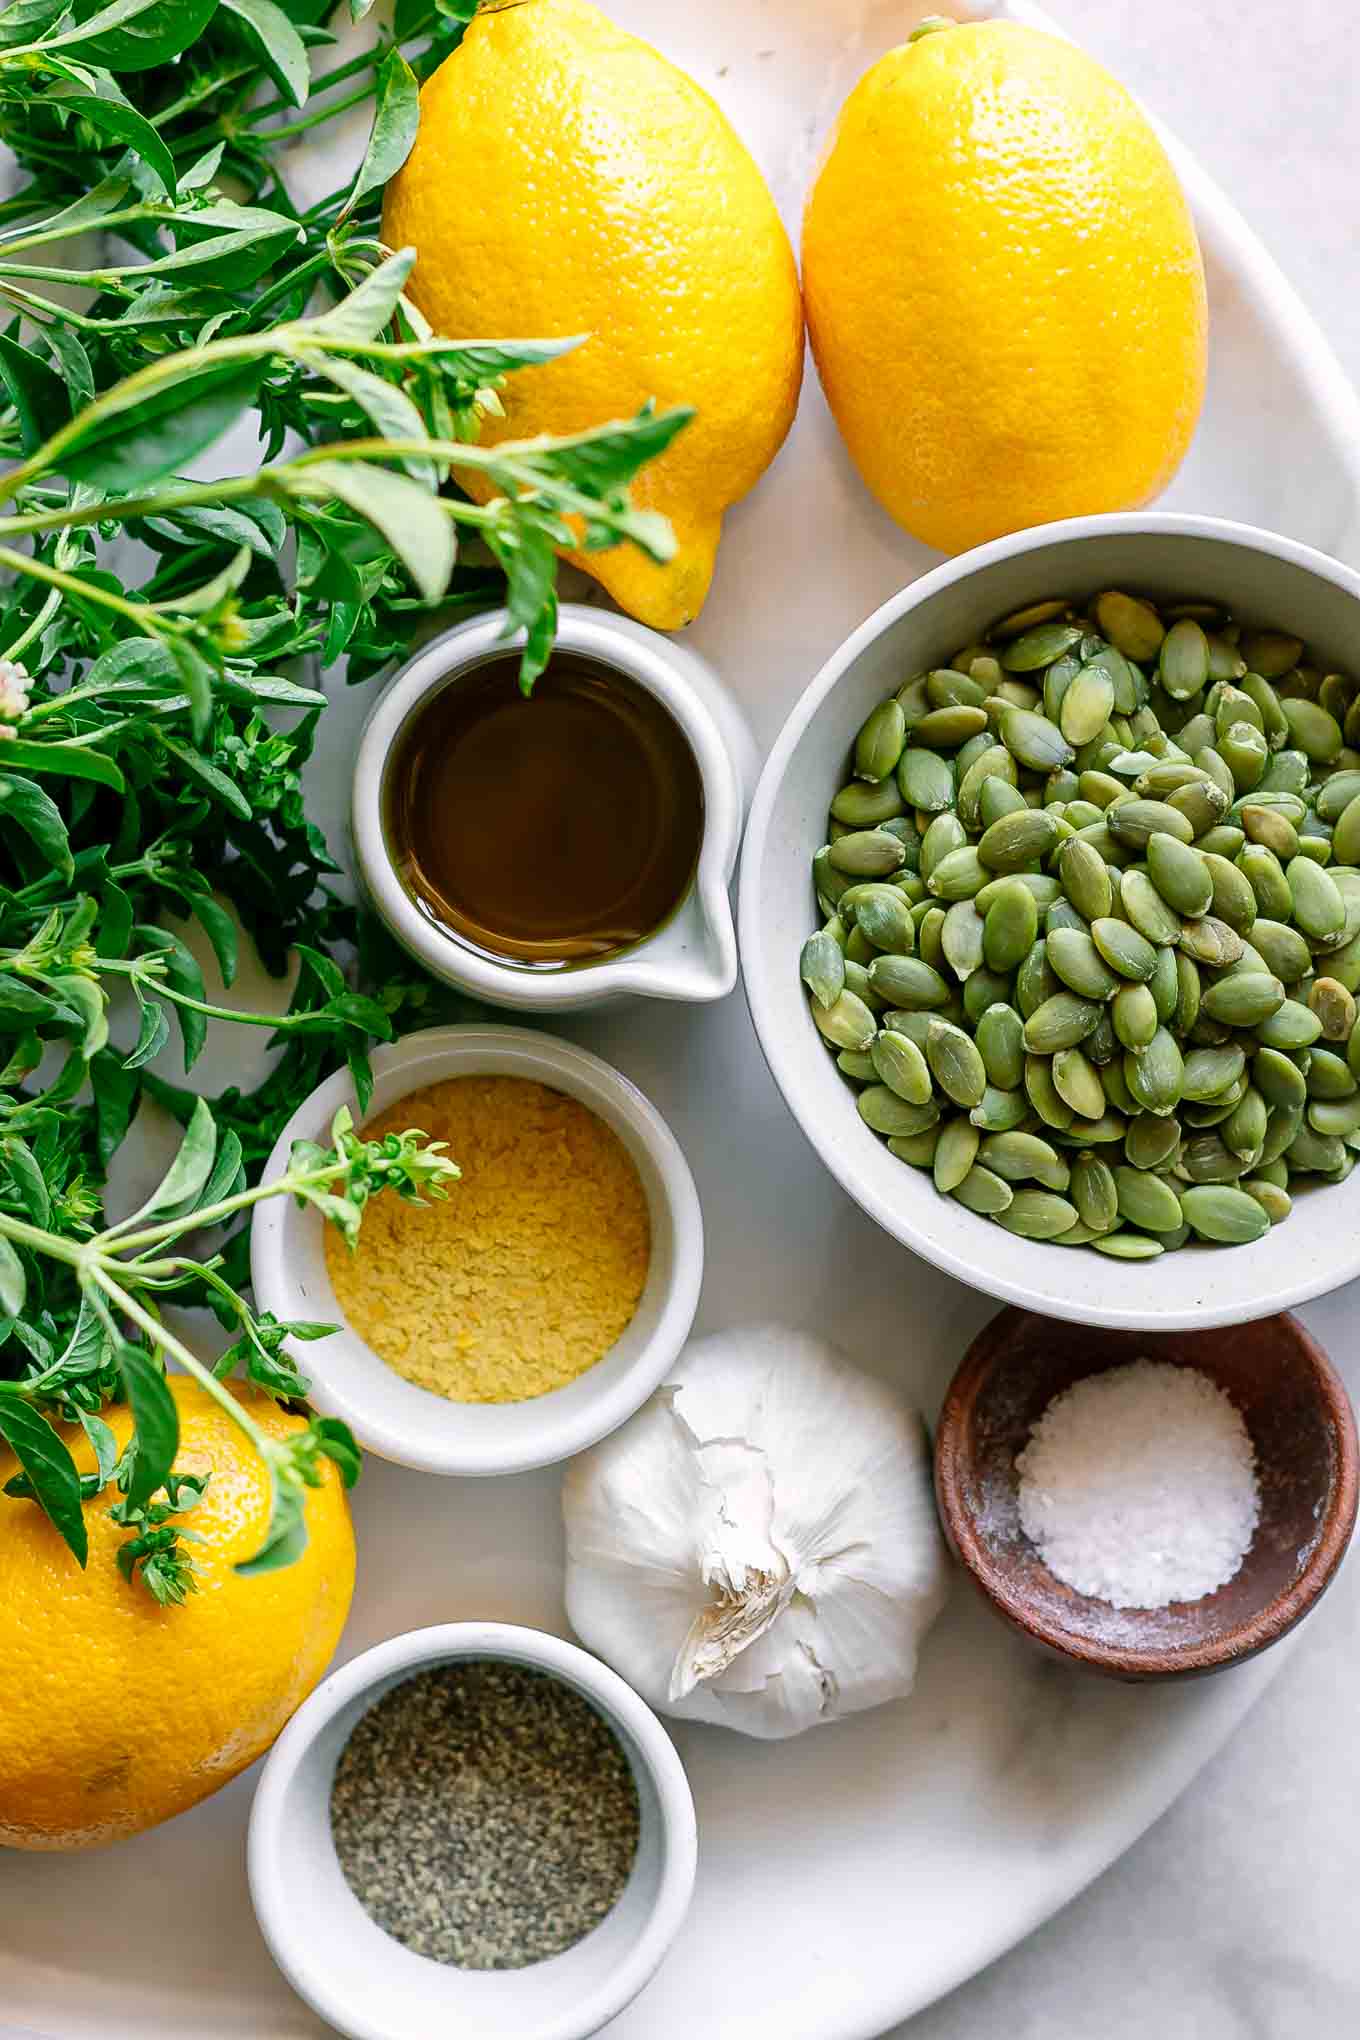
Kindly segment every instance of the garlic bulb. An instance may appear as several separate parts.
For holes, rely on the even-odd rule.
[[[919,1642],[946,1598],[947,1565],[934,1508],[921,1419],[893,1389],[853,1368],[834,1348],[802,1332],[767,1324],[707,1337],[689,1345],[669,1380],[626,1425],[568,1466],[564,1482],[568,1615],[578,1635],[662,1712],[720,1724],[762,1738],[781,1738],[910,1692]]]

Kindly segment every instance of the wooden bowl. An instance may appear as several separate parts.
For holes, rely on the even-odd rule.
[[[1355,1420],[1345,1388],[1322,1350],[1290,1313],[1212,1332],[1100,1332],[1007,1307],[991,1320],[971,1345],[946,1394],[936,1434],[935,1483],[943,1525],[957,1556],[991,1606],[1018,1631],[1064,1659],[1127,1681],[1209,1673],[1252,1656],[1278,1640],[1306,1614],[1329,1583],[1349,1543],[1357,1513],[1357,1441]],[[1153,1610],[1119,1609],[1075,1591],[1052,1575],[1019,1524],[1016,1458],[1050,1400],[1079,1379],[1140,1358],[1197,1366],[1227,1394],[1241,1413],[1256,1453],[1262,1516],[1237,1576],[1203,1599]]]

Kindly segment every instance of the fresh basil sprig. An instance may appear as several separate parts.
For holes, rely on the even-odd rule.
[[[449,1001],[335,890],[336,863],[307,810],[301,780],[327,700],[306,664],[362,680],[404,652],[417,625],[503,599],[522,633],[525,688],[545,664],[555,628],[557,549],[632,544],[663,560],[673,544],[664,521],[630,502],[630,482],[683,426],[686,412],[644,413],[566,439],[480,444],[505,379],[576,344],[572,338],[446,342],[404,293],[413,256],[381,245],[380,196],[414,141],[419,86],[456,46],[476,0],[401,0],[362,50],[336,50],[344,14],[321,0],[13,0],[0,10],[0,132],[28,177],[0,215],[0,535],[0,1433],[20,1459],[14,1491],[34,1493],[78,1557],[85,1551],[83,1501],[116,1479],[127,1575],[171,1603],[191,1585],[191,1525],[183,1522],[161,1358],[206,1372],[159,1318],[158,1293],[214,1309],[233,1339],[220,1364],[291,1400],[305,1392],[291,1350],[321,1327],[276,1325],[249,1306],[244,1223],[259,1168],[300,1097],[344,1064],[366,1108],[371,1041],[446,1016]],[[182,1169],[212,1149],[207,1179],[135,1254],[103,1210],[104,1176],[148,1096],[186,1127]],[[275,1059],[262,1085],[203,1104],[155,1065],[173,1033],[189,1072],[214,1017],[268,1030]],[[355,1471],[352,1441],[318,1419],[283,1452],[268,1448],[276,1505],[264,1561],[280,1562],[297,1548],[303,1495],[327,1455]],[[373,122],[360,169],[315,205],[290,189],[292,143],[366,102]],[[271,971],[297,970],[286,1013],[238,1012],[213,995],[186,937],[194,922],[229,986],[243,924]],[[310,1191],[348,1231],[377,1178],[345,1130]],[[97,1474],[79,1477],[56,1424],[79,1421],[96,1452]],[[111,1399],[131,1405],[134,1437],[120,1459],[99,1413]],[[215,1204],[219,1252],[196,1260],[177,1245]],[[259,450],[228,461],[243,424],[254,424]],[[457,485],[475,471],[491,500],[471,503]]]

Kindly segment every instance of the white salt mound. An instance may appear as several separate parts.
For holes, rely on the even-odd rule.
[[[1119,1608],[1156,1608],[1203,1598],[1235,1576],[1250,1545],[1260,1512],[1254,1453],[1242,1418],[1225,1394],[1198,1369],[1141,1359],[1080,1380],[1050,1403],[1017,1459],[1020,1523],[1052,1573],[1075,1590]]]

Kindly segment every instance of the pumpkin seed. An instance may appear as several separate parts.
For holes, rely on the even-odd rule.
[[[1054,619],[1034,625],[1011,639],[1000,654],[1000,663],[1007,672],[1033,672],[1048,666],[1079,642],[1083,634],[1081,625]]]
[[[1321,1023],[1316,1014],[1306,1005],[1294,999],[1287,999],[1274,1014],[1258,1024],[1254,1031],[1257,1039],[1262,1045],[1290,1053],[1310,1047],[1321,1035]]]
[[[1009,1005],[999,1002],[989,1007],[978,1022],[976,1038],[989,1082],[1003,1090],[1015,1089],[1022,1083],[1024,1070],[1024,1026],[1019,1014]]]
[[[1256,1157],[1263,1146],[1268,1123],[1268,1106],[1262,1094],[1250,1086],[1222,1124],[1221,1132],[1225,1145],[1237,1155],[1248,1158]]]
[[[1223,1244],[1251,1243],[1269,1231],[1270,1219],[1258,1201],[1245,1191],[1234,1186],[1211,1184],[1191,1187],[1182,1192],[1180,1202],[1185,1219],[1200,1237]]]
[[[1051,1240],[1072,1227],[1078,1221],[1074,1205],[1051,1191],[1026,1187],[1015,1192],[1011,1204],[997,1215],[996,1222],[1018,1236],[1038,1240]]]
[[[1018,881],[1002,887],[988,906],[983,924],[983,949],[986,964],[995,971],[1006,972],[1016,968],[1030,952],[1038,936],[1038,908],[1031,891]]]
[[[1047,772],[1070,763],[1075,756],[1075,750],[1063,736],[1060,728],[1045,717],[1034,712],[1007,706],[1000,716],[1000,734],[1003,742],[1020,764],[1032,770]]]
[[[986,1086],[986,1072],[982,1057],[973,1039],[962,1029],[947,1020],[932,1021],[927,1037],[926,1058],[931,1072],[939,1086],[954,1103],[966,1109],[977,1106],[982,1100]]]
[[[1130,1165],[1137,1170],[1155,1170],[1171,1164],[1181,1144],[1181,1127],[1173,1116],[1142,1113],[1128,1123],[1124,1144],[1126,1157]]]
[[[848,1079],[860,1083],[869,1083],[877,1080],[877,1073],[871,1056],[862,1052],[843,1050],[836,1056],[837,1067]]]
[[[1035,1134],[1013,1131],[991,1135],[981,1144],[980,1159],[995,1173],[1010,1181],[1035,1180],[1048,1189],[1065,1192],[1070,1178],[1070,1166],[1048,1141]]]
[[[1226,1144],[1218,1131],[1200,1132],[1183,1144],[1178,1169],[1185,1179],[1196,1184],[1234,1183],[1250,1166],[1247,1160],[1233,1152]]]
[[[1168,834],[1156,833],[1149,838],[1147,846],[1147,874],[1160,895],[1175,912],[1185,916],[1201,916],[1208,911],[1213,899],[1213,880],[1204,860],[1198,851]]]
[[[983,1133],[1000,1133],[1024,1128],[1035,1118],[1028,1099],[1022,1088],[998,1089],[989,1082],[978,1105],[970,1110],[970,1120]]]
[[[1272,1225],[1282,1222],[1292,1212],[1292,1200],[1286,1190],[1258,1175],[1242,1179],[1239,1187],[1260,1205]]]
[[[1006,778],[1000,768],[989,763],[997,754],[1004,758],[1012,776],[1017,770],[1014,761],[1004,747],[994,747],[972,764],[960,786],[959,813],[965,821],[969,820],[965,797],[969,782],[986,767],[985,776],[981,777],[976,804],[978,813],[968,825],[985,829],[1004,814],[1016,812],[1028,806],[1025,798],[1012,779]]]
[[[895,781],[889,779],[875,785],[855,781],[842,788],[832,800],[830,814],[833,819],[851,829],[857,830],[871,827],[903,814],[905,805]]]
[[[1255,894],[1248,878],[1228,857],[1205,850],[1201,842],[1197,852],[1209,874],[1211,889],[1209,908],[1216,917],[1224,921],[1238,933],[1245,936],[1250,932],[1258,911]]]
[[[1163,1233],[1175,1231],[1183,1221],[1180,1201],[1169,1183],[1155,1174],[1120,1164],[1113,1171],[1118,1213],[1125,1221],[1148,1232]]]
[[[1090,1243],[1094,1249],[1109,1257],[1132,1261],[1148,1260],[1160,1257],[1165,1250],[1163,1243],[1146,1235],[1119,1231],[1094,1239]]]
[[[955,800],[954,774],[948,761],[935,752],[910,746],[903,752],[897,767],[897,779],[900,792],[908,806],[927,813],[934,813],[951,809]]]
[[[1240,975],[1224,976],[1202,995],[1201,1009],[1212,1018],[1234,1027],[1252,1027],[1266,1019],[1285,1003],[1285,986],[1274,976],[1259,971]]]
[[[1281,705],[1289,727],[1291,744],[1301,750],[1312,764],[1325,763],[1335,760],[1343,745],[1343,732],[1333,716],[1316,703],[1305,699],[1285,699]]]
[[[883,1030],[878,1033],[870,1047],[869,1056],[876,1079],[909,1103],[922,1106],[930,1100],[933,1088],[930,1070],[920,1047],[907,1037],[892,1030]]]
[[[1118,1204],[1113,1170],[1104,1158],[1085,1150],[1072,1163],[1069,1194],[1083,1224],[1093,1236],[1109,1232],[1118,1220]]]
[[[1184,1065],[1180,1049],[1173,1036],[1162,1025],[1147,1047],[1137,1053],[1126,1054],[1123,1067],[1125,1080],[1132,1098],[1144,1110],[1163,1115],[1172,1111],[1181,1098]]]
[[[1058,823],[1050,810],[1026,808],[1004,816],[986,828],[976,847],[978,858],[993,872],[1012,873],[1042,860],[1054,846],[1058,836]]]
[[[1234,1045],[1196,1048],[1185,1058],[1182,1079],[1182,1095],[1189,1101],[1211,1101],[1220,1097],[1241,1079],[1246,1066],[1246,1055],[1241,1047]]]
[[[1052,1080],[1059,1097],[1072,1107],[1079,1118],[1095,1120],[1104,1116],[1106,1103],[1104,1091],[1097,1069],[1080,1048],[1075,1047],[1057,1051],[1052,1060]]]
[[[912,732],[912,742],[934,750],[955,751],[973,737],[988,730],[990,721],[984,707],[957,703],[952,705],[931,709],[915,726]]]
[[[1045,939],[1046,954],[1053,971],[1062,984],[1085,1000],[1103,1001],[1112,997],[1124,981],[1105,961],[1092,936],[1083,927],[1052,926],[1050,917],[1050,927]]]
[[[1076,1046],[1092,1032],[1102,1015],[1099,1004],[1065,990],[1054,994],[1043,1002],[1025,1021],[1025,1045],[1030,1054],[1051,1055],[1060,1049]]]
[[[1013,1200],[1014,1193],[1009,1183],[984,1166],[975,1164],[964,1178],[954,1186],[951,1194],[968,1209],[982,1216],[995,1216],[1006,1210]]]
[[[901,868],[905,861],[905,847],[897,837],[880,828],[850,832],[829,846],[829,860],[833,868],[852,877],[882,876]]]
[[[980,1135],[966,1118],[953,1118],[942,1127],[934,1153],[932,1167],[936,1189],[944,1195],[955,1191],[971,1172],[978,1153]]]
[[[1272,1105],[1304,1106],[1307,1094],[1305,1078],[1298,1066],[1282,1051],[1262,1047],[1252,1057],[1252,1074],[1255,1085]]]
[[[919,1133],[936,1123],[940,1116],[939,1106],[933,1100],[919,1104],[910,1103],[882,1083],[870,1086],[858,1094],[856,1102],[860,1116],[871,1129],[886,1136],[898,1136]]]
[[[1337,1099],[1319,1099],[1310,1103],[1307,1109],[1308,1124],[1316,1133],[1325,1136],[1346,1138],[1360,1130],[1360,1092],[1350,1097]]]
[[[1346,913],[1341,894],[1329,873],[1307,856],[1299,855],[1288,864],[1285,874],[1290,890],[1294,923],[1305,935],[1322,938],[1338,933],[1345,925]]]
[[[1182,701],[1197,695],[1209,680],[1209,646],[1206,634],[1198,621],[1185,617],[1172,624],[1162,641],[1158,654],[1159,677],[1162,687],[1173,700]]]
[[[845,987],[845,958],[841,947],[827,931],[819,931],[807,939],[803,946],[800,959],[800,975],[815,1001],[824,1011],[834,1007]]]
[[[1317,1131],[1311,1125],[1302,1125],[1296,1133],[1286,1152],[1291,1169],[1309,1173],[1335,1174],[1345,1164],[1346,1152],[1342,1138]]]
[[[1269,680],[1279,679],[1299,664],[1304,649],[1301,639],[1277,630],[1256,629],[1244,632],[1240,642],[1240,650],[1250,670]]]
[[[916,1011],[936,1008],[946,1003],[950,996],[949,986],[939,972],[921,958],[885,954],[876,958],[867,969],[872,990],[891,1005]]]
[[[941,1134],[941,1128],[937,1124],[915,1135],[888,1137],[887,1150],[897,1158],[923,1169],[931,1167]]]
[[[1112,589],[1098,595],[1093,606],[1096,623],[1102,634],[1127,658],[1142,662],[1157,656],[1166,633],[1161,619],[1151,604]]]
[[[1309,1056],[1305,1077],[1308,1095],[1313,1098],[1337,1098],[1348,1097],[1357,1091],[1357,1081],[1345,1058],[1330,1050],[1314,1047]]]
[[[1357,1011],[1356,1000],[1351,991],[1330,977],[1316,978],[1309,990],[1307,1004],[1320,1023],[1323,1038],[1341,1042],[1348,1041],[1355,1026]]]
[[[1272,973],[1287,985],[1294,983],[1306,973],[1311,963],[1311,954],[1305,941],[1296,929],[1283,922],[1261,915],[1252,926],[1252,944]]]
[[[1137,1052],[1147,1047],[1157,1032],[1159,1018],[1156,1003],[1147,985],[1139,983],[1125,983],[1114,997],[1111,1008],[1112,1023],[1116,1037],[1125,1049]]]
[[[1160,947],[1170,946],[1179,939],[1182,926],[1181,917],[1163,901],[1146,872],[1134,869],[1125,871],[1121,876],[1119,888],[1120,905],[1129,923],[1148,943]]]
[[[988,880],[989,873],[971,844],[950,852],[935,865],[926,881],[928,890],[933,895],[952,901],[973,897]]]
[[[1057,1092],[1053,1084],[1050,1058],[1031,1054],[1025,1061],[1024,1084],[1027,1095],[1038,1117],[1050,1128],[1064,1133],[1070,1128],[1076,1115]]]
[[[1293,821],[1277,810],[1257,805],[1245,805],[1240,812],[1244,832],[1250,841],[1263,846],[1278,858],[1287,860],[1298,853],[1298,836]]]
[[[818,1030],[827,1042],[839,1050],[867,1051],[877,1031],[874,1014],[861,998],[849,991],[844,991],[830,1007],[825,1008],[815,999],[811,1008],[813,1018]]]
[[[1212,915],[1206,915],[1183,923],[1179,939],[1180,947],[1197,960],[1213,968],[1221,968],[1237,961],[1245,951],[1243,937],[1227,923]]]
[[[1157,953],[1152,943],[1134,927],[1112,917],[1102,917],[1091,923],[1091,939],[1100,956],[1121,979],[1141,981],[1150,979],[1156,967]]]
[[[952,905],[945,917],[941,937],[943,953],[956,977],[963,982],[984,963],[984,917],[978,913],[970,899]]]
[[[1135,798],[1114,806],[1106,811],[1107,825],[1118,841],[1134,848],[1143,849],[1155,833],[1166,832],[1186,844],[1192,842],[1195,833],[1191,822],[1176,809],[1161,801]]]
[[[878,882],[869,882],[852,888],[841,898],[840,907],[842,917],[850,919],[876,950],[896,954],[910,954],[915,946],[915,930],[910,903],[896,886]]]

